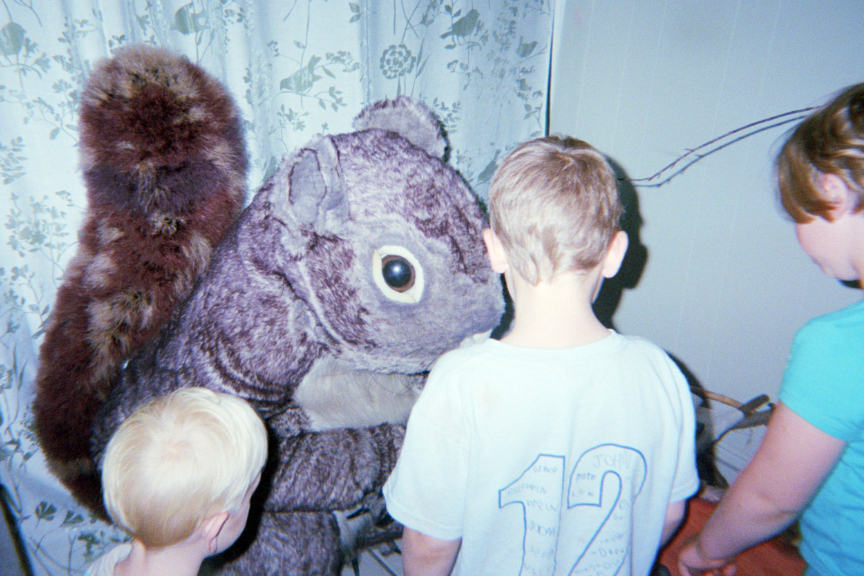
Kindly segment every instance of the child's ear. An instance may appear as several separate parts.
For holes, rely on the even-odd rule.
[[[619,270],[629,245],[629,239],[627,233],[623,231],[618,231],[613,238],[605,256],[601,264],[601,273],[604,278],[611,278],[615,276]]]
[[[207,543],[208,551],[215,554],[218,550],[218,537],[221,531],[229,517],[229,513],[225,511],[209,517],[202,523],[202,535],[205,539]]]
[[[832,205],[831,214],[835,217],[853,209],[855,204],[851,192],[843,179],[835,174],[827,173],[822,173],[818,178],[825,200],[829,201]]]
[[[505,273],[509,268],[506,252],[500,239],[491,229],[488,228],[483,230],[483,239],[486,246],[487,252],[492,270],[499,274]]]

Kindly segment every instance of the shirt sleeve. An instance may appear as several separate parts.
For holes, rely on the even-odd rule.
[[[795,413],[825,433],[844,441],[853,440],[861,435],[864,422],[864,403],[855,401],[861,396],[864,370],[864,355],[844,333],[842,329],[828,322],[816,319],[801,329],[795,337],[780,393],[780,400]]]
[[[466,425],[462,403],[456,383],[449,370],[441,369],[439,363],[432,371],[422,392],[410,415],[404,443],[396,466],[383,488],[388,513],[405,526],[429,536],[444,540],[453,540],[461,537],[467,473]]]
[[[670,502],[676,502],[684,500],[696,493],[700,485],[696,463],[695,430],[695,410],[691,393],[685,377],[671,359],[669,359],[671,373],[680,406],[679,432],[680,436],[678,459],[678,464],[670,498]]]

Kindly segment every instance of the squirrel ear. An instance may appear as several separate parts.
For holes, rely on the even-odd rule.
[[[414,145],[424,150],[431,155],[443,159],[446,147],[446,142],[439,122],[429,110],[417,100],[404,96],[400,96],[393,100],[382,100],[367,107],[355,118],[353,126],[358,131],[371,128],[377,128],[398,133]]]
[[[326,218],[335,218],[341,221],[347,220],[347,207],[344,201],[344,192],[342,179],[338,164],[337,155],[329,138],[322,138],[311,145],[300,150],[297,154],[288,174],[289,186],[288,196],[294,216],[301,225],[314,225],[321,222]]]

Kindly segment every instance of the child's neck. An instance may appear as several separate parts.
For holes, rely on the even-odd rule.
[[[156,549],[148,549],[138,540],[132,540],[132,550],[127,558],[116,565],[113,576],[164,576],[169,574],[173,576],[196,576],[206,555],[201,553],[196,546],[189,546],[187,542]]]
[[[582,273],[569,272],[557,274],[554,278],[534,286],[515,274],[507,274],[507,285],[514,303],[515,314],[511,330],[501,340],[509,344],[533,348],[572,348],[596,342],[609,336],[609,331],[597,319],[591,307],[592,301],[600,282],[599,269]]]

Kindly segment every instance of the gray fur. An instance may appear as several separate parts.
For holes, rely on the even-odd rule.
[[[93,427],[93,450],[98,463],[111,432],[141,403],[181,386],[203,386],[248,399],[266,419],[273,437],[262,515],[252,546],[225,568],[235,574],[337,574],[352,549],[397,536],[398,526],[379,522],[386,517],[379,491],[394,465],[402,441],[405,420],[426,372],[437,357],[473,333],[492,330],[503,310],[500,283],[487,264],[480,233],[485,220],[472,195],[453,169],[384,125],[345,134],[319,137],[282,162],[214,253],[211,264],[189,299],[163,330],[126,368]],[[373,279],[373,254],[387,245],[408,252],[423,270],[423,293],[414,304],[391,300]],[[357,509],[371,511],[361,532],[347,539],[345,517]],[[419,104],[402,98],[413,110]]]
[[[446,143],[437,119],[432,115],[430,111],[418,102],[406,97],[399,97],[394,100],[384,100],[377,102],[363,110],[354,121],[353,126],[356,131],[372,128],[380,128],[393,131],[410,141],[413,145],[424,150],[429,154],[438,158],[444,158]]]

